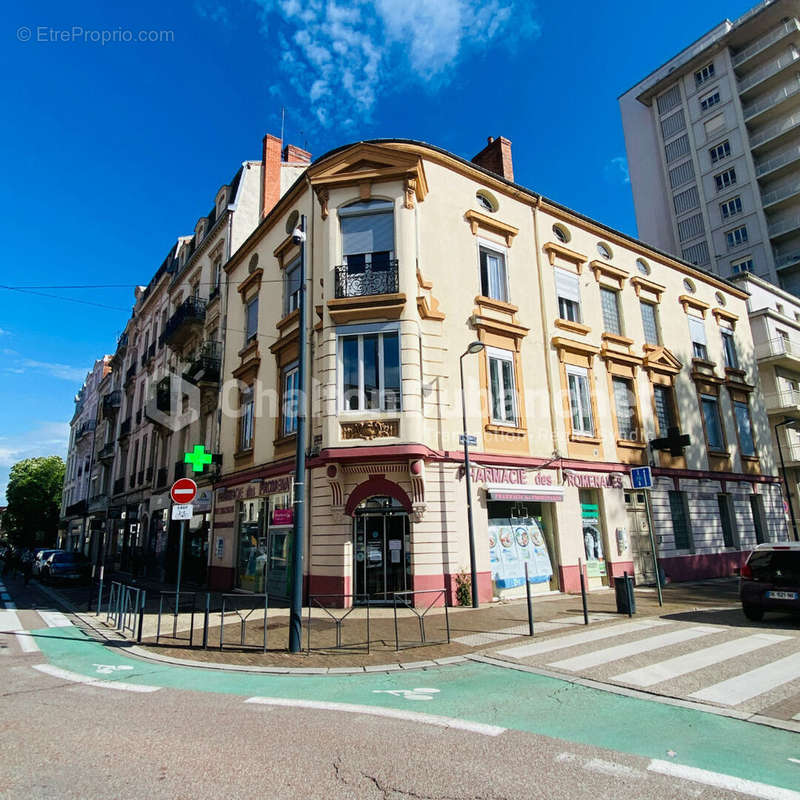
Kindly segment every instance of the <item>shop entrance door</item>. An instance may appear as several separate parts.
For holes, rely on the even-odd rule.
[[[388,510],[381,512],[376,512],[369,508],[357,509],[354,521],[354,593],[361,596],[368,595],[371,603],[393,603],[393,593],[407,590],[408,515],[403,511]]]
[[[655,584],[656,579],[652,549],[650,538],[644,491],[625,491],[625,501],[627,514],[629,542],[633,558],[635,580],[637,584]]]

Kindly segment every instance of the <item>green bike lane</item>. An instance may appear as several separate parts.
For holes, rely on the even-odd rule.
[[[290,700],[353,704],[432,714],[546,736],[715,772],[796,791],[800,788],[800,734],[687,708],[612,693],[536,674],[476,662],[419,670],[332,675],[279,675],[215,670],[152,662],[125,655],[124,648],[108,646],[94,640],[73,626],[31,632],[50,665],[100,681],[116,681],[190,691],[210,692],[250,698],[256,696]],[[430,701],[408,700],[403,691],[430,689]]]

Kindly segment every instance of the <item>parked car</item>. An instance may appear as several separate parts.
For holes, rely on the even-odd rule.
[[[43,581],[67,581],[77,583],[89,581],[91,574],[91,561],[81,553],[73,552],[58,551],[51,554],[42,566],[40,576]]]
[[[780,611],[800,614],[800,541],[786,543],[766,543],[757,546],[741,569],[740,594],[743,612],[749,620],[758,621],[762,619],[765,611]]]
[[[42,567],[45,561],[54,553],[64,551],[57,549],[40,549],[35,552],[34,559],[32,566],[32,574],[36,576],[40,575]]]

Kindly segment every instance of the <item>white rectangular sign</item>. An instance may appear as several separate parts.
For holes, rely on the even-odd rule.
[[[177,504],[172,507],[171,520],[190,520],[193,514],[193,504],[183,504],[177,505]]]

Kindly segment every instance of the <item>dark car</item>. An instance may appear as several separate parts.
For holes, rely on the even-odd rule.
[[[91,561],[81,553],[60,551],[50,555],[41,568],[40,576],[43,581],[87,582],[90,578],[91,572]]]
[[[800,542],[760,544],[756,547],[741,570],[740,591],[743,612],[748,619],[758,621],[762,619],[765,611],[776,611],[800,614]]]

